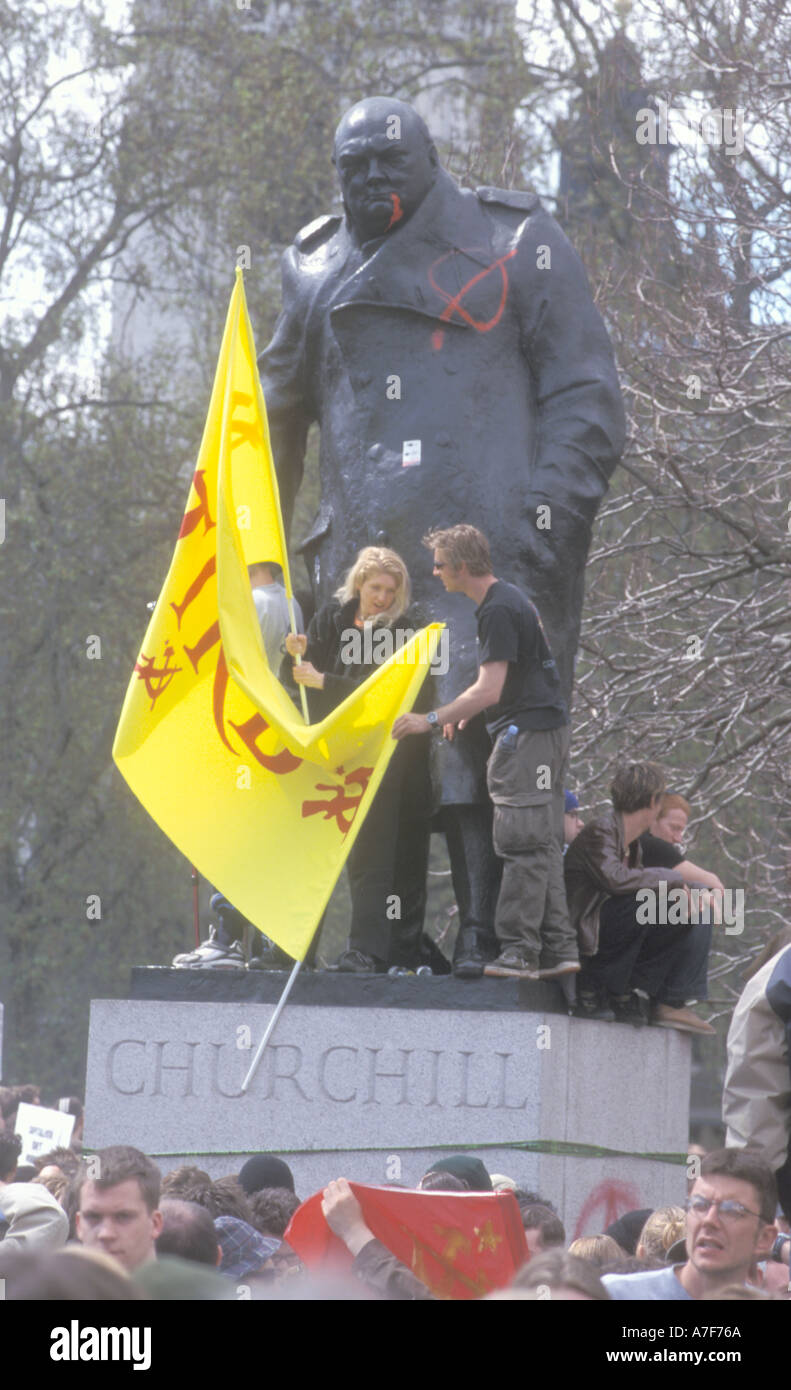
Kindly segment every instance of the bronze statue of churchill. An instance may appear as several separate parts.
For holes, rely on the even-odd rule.
[[[344,215],[320,217],[300,232],[283,256],[283,305],[274,336],[259,360],[287,525],[302,474],[308,427],[320,426],[321,506],[310,533],[301,543],[318,603],[328,598],[356,552],[365,544],[388,544],[405,559],[422,609],[450,625],[450,669],[438,679],[437,704],[446,703],[476,677],[475,616],[468,603],[437,586],[421,538],[428,530],[465,520],[490,537],[495,571],[528,593],[542,616],[567,700],[571,692],[591,524],[624,444],[624,415],[611,346],[579,259],[558,225],[532,193],[494,188],[462,189],[441,166],[427,128],[413,108],[393,98],[372,98],[351,107],[337,128],[333,158],[343,194]],[[460,974],[476,974],[496,948],[491,926],[497,885],[485,784],[486,736],[477,719],[454,743],[438,746],[440,798],[461,921],[455,961]]]

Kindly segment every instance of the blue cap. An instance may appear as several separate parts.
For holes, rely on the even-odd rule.
[[[565,806],[564,808],[565,814],[569,814],[575,811],[579,810],[579,801],[577,797],[573,792],[566,790],[564,794],[565,800]]]

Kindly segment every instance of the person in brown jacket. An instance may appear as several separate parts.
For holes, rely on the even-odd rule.
[[[758,1149],[775,1173],[781,1203],[787,1219],[791,1219],[791,1078],[789,1041],[791,1037],[791,932],[787,927],[773,939],[748,976],[748,982],[734,1009],[727,1040],[728,1060],[723,1093],[723,1119],[727,1129],[726,1142],[729,1147]],[[784,1236],[783,1260],[788,1261],[790,1240]]]
[[[666,783],[661,769],[655,763],[626,764],[617,769],[611,788],[612,812],[588,821],[565,853],[564,873],[570,920],[576,929],[583,966],[579,981],[577,1015],[589,1018],[608,1018],[640,1024],[648,1022],[699,1034],[714,1034],[715,1030],[689,1007],[706,996],[711,927],[689,911],[691,893],[677,869],[643,867],[639,837],[653,822]]]

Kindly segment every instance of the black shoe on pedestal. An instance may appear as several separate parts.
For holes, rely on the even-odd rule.
[[[636,1027],[642,1027],[650,1023],[650,1000],[633,991],[627,995],[610,995],[610,1003],[617,1022],[629,1023]]]
[[[275,971],[291,971],[296,961],[272,941],[267,938],[259,954],[251,956],[248,965],[248,970]]]
[[[338,959],[335,963],[327,967],[329,971],[362,975],[382,974],[386,972],[386,966],[384,962],[357,949],[347,949]]]
[[[477,932],[473,929],[461,929],[455,946],[452,970],[455,977],[460,978],[479,978],[483,976],[485,966],[492,957],[491,952],[486,951]]]
[[[602,991],[596,990],[578,990],[574,1014],[578,1018],[602,1021],[615,1021],[615,1014],[609,1004],[606,994]]]
[[[423,932],[420,939],[418,957],[415,967],[416,973],[428,973],[435,976],[449,976],[452,972],[452,965],[437,944],[427,933]]]

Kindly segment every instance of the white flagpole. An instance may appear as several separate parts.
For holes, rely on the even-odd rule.
[[[268,1042],[274,1030],[302,964],[302,960],[296,960],[283,992],[277,1004],[243,1082],[241,1088],[242,1093],[246,1093],[254,1077]]]
[[[299,635],[297,632],[294,606],[292,593],[287,589],[287,599],[290,617],[291,629],[293,635]],[[305,686],[299,684],[299,691],[301,702],[302,711],[306,724],[310,723]]]

